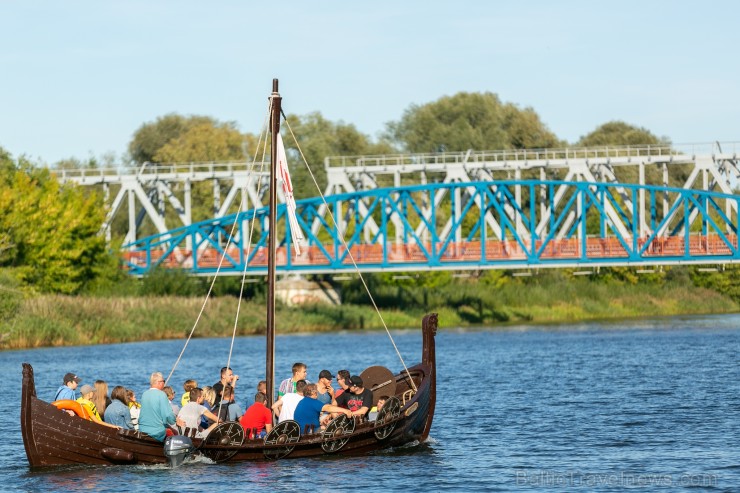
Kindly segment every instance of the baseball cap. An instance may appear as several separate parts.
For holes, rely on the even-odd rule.
[[[319,374],[319,379],[324,378],[331,380],[333,377],[333,376],[330,371],[326,370],[322,370]]]
[[[94,391],[94,388],[91,386],[87,384],[86,384],[82,386],[80,390],[80,394],[84,396],[86,394]]]
[[[351,378],[350,376],[351,386],[363,387],[363,381],[361,377],[357,376],[352,376]]]
[[[66,373],[63,379],[63,383],[65,384],[69,382],[74,381],[79,384],[81,380],[76,374],[69,372],[71,373]]]

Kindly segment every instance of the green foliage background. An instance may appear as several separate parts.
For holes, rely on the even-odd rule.
[[[0,147],[0,348],[111,342],[182,336],[195,318],[210,279],[189,277],[182,272],[156,271],[142,280],[131,278],[120,268],[119,244],[106,245],[99,231],[106,213],[100,194],[93,189],[60,184],[47,168],[22,156],[15,158]],[[536,272],[530,277],[516,277],[508,271],[485,271],[463,279],[446,272],[365,275],[366,280],[390,327],[416,326],[422,312],[439,310],[443,326],[532,322],[557,322],[597,318],[737,311],[740,300],[740,269],[731,266],[711,274],[689,267],[674,267],[649,275],[639,275],[631,268],[602,269],[596,276],[575,278],[568,269]],[[302,159],[312,168],[321,192],[327,188],[323,160],[328,156],[350,156],[407,152],[454,152],[467,150],[528,149],[567,146],[670,145],[669,138],[656,136],[647,129],[619,121],[606,122],[572,144],[559,139],[531,108],[501,101],[495,93],[461,93],[407,108],[399,121],[387,123],[386,130],[375,140],[349,123],[329,121],[318,112],[288,116],[282,127],[298,198],[318,195]],[[261,160],[270,149],[258,146],[259,136],[241,132],[234,122],[220,122],[209,116],[171,113],[142,124],[133,134],[125,166],[138,167],[151,163]],[[380,327],[359,280],[334,284],[342,291],[343,306],[279,307],[286,326],[315,330]],[[225,335],[241,285],[236,278],[219,279],[214,292],[215,313],[208,317],[202,335]],[[264,287],[259,283],[244,286],[250,317],[238,328],[242,335],[264,331]],[[213,217],[212,183],[193,183],[193,220]],[[56,169],[95,168],[112,163],[111,155],[85,160],[70,159],[54,164]],[[618,170],[620,181],[635,182],[634,169]],[[113,223],[114,237],[121,238],[128,225],[121,220]],[[649,168],[645,171],[659,179],[660,170]],[[319,279],[332,282],[330,276],[314,276]]]

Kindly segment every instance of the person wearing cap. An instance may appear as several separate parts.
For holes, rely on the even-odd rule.
[[[317,386],[317,399],[324,404],[331,404],[336,406],[335,395],[335,391],[331,384],[334,377],[329,370],[322,370],[319,375]],[[329,416],[327,413],[322,413],[321,416],[322,421]]]
[[[348,390],[341,394],[336,400],[338,406],[349,409],[354,416],[365,416],[373,405],[373,393],[369,389],[365,389],[362,378],[358,376],[351,376],[348,383],[349,385]]]
[[[81,397],[76,400],[79,403],[84,407],[90,417],[90,420],[102,425],[118,429],[120,427],[112,424],[106,423],[101,417],[92,399],[96,390],[92,386],[85,384],[80,389]]]
[[[76,374],[70,372],[64,375],[63,381],[63,385],[59,387],[53,400],[53,401],[64,400],[76,400],[75,390],[76,390],[81,380]]]
[[[329,370],[322,370],[319,374],[317,385],[318,397],[317,397],[319,401],[325,404],[331,404],[334,399],[334,390],[331,384],[334,377]]]

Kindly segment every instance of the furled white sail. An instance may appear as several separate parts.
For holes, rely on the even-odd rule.
[[[293,188],[289,172],[286,153],[282,138],[278,133],[277,138],[278,179],[282,182],[282,188],[284,193],[290,227],[290,231],[297,256],[300,255],[300,245],[304,240],[303,234],[297,220],[296,211],[296,205],[293,193]]]

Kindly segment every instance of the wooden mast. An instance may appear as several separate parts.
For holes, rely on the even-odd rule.
[[[271,156],[269,182],[269,216],[268,227],[269,231],[268,244],[268,268],[267,321],[266,336],[267,340],[266,347],[266,381],[268,405],[274,404],[274,386],[275,322],[275,291],[276,237],[277,181],[277,140],[280,130],[281,100],[278,90],[278,79],[273,79],[273,85],[271,98]]]

